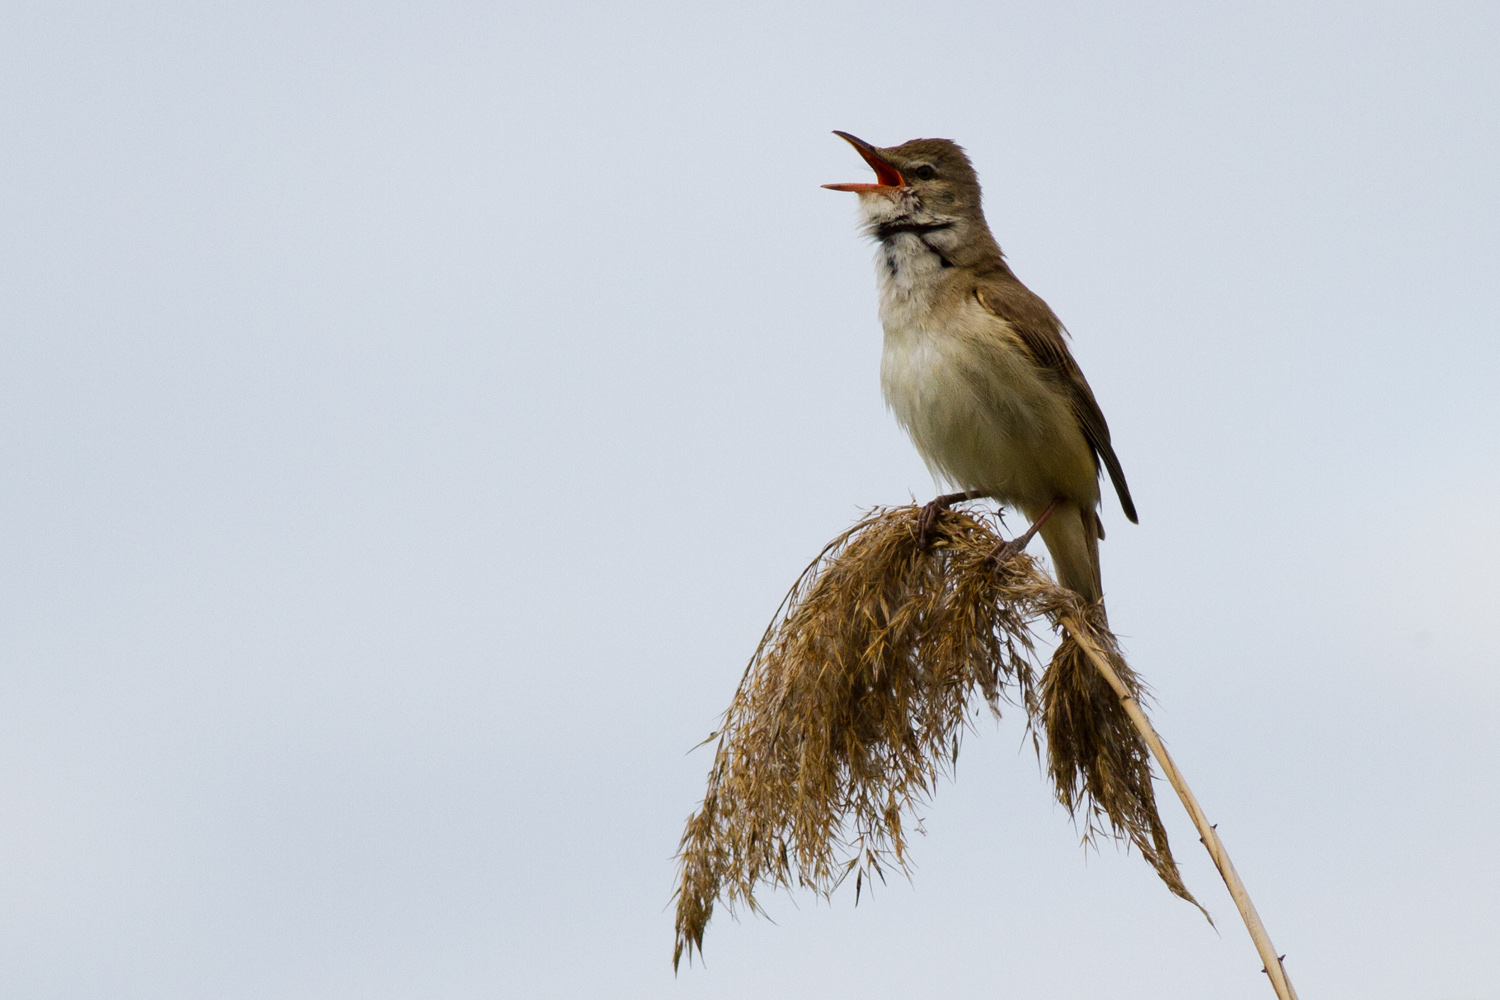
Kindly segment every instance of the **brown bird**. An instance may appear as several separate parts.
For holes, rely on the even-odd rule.
[[[1098,515],[1100,465],[1108,473],[1127,518],[1136,523],[1137,515],[1104,417],[1090,387],[1068,349],[1064,328],[1049,306],[1015,277],[985,221],[978,178],[963,148],[946,139],[920,139],[881,149],[843,132],[835,133],[850,142],[876,173],[876,182],[824,185],[835,190],[856,192],[867,233],[879,243],[876,266],[884,341],[881,370],[883,396],[936,478],[955,484],[962,492],[939,497],[926,507],[924,524],[930,526],[939,508],[962,499],[990,497],[1022,511],[1034,524],[1016,541],[1021,547],[1039,530],[1050,553],[1059,582],[1094,603],[1103,601],[1097,542],[1105,535]]]

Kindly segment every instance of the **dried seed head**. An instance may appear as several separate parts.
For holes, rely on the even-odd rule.
[[[987,517],[951,509],[940,513],[924,549],[918,536],[918,506],[876,510],[830,544],[799,577],[767,629],[725,714],[704,802],[690,818],[681,843],[674,966],[697,950],[717,900],[757,912],[756,888],[805,886],[826,897],[853,872],[858,886],[889,869],[907,874],[907,830],[921,827],[915,808],[932,796],[940,776],[951,773],[976,692],[998,718],[1003,700],[1024,707],[1033,733],[1047,734],[1049,769],[1060,799],[1091,835],[1104,830],[1137,846],[1175,893],[1191,899],[1180,881],[1152,798],[1148,753],[1111,690],[1096,675],[1066,635],[1038,686],[1033,666],[1033,621],[1091,620],[1077,595],[1052,583],[1025,554],[997,566],[992,556],[1001,540]],[[1122,678],[1137,683],[1101,624],[1095,641],[1115,659]]]

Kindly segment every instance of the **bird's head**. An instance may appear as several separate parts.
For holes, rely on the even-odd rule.
[[[959,225],[976,222],[984,229],[979,181],[971,163],[961,147],[948,139],[915,139],[894,147],[876,147],[848,133],[836,131],[838,135],[850,143],[876,173],[876,183],[826,184],[825,188],[858,193],[862,213],[873,230],[885,224],[907,221]]]

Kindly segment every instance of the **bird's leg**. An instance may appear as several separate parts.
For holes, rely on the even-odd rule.
[[[925,549],[929,543],[931,531],[940,512],[949,508],[952,504],[980,498],[986,494],[976,491],[967,491],[938,496],[923,507],[919,517],[917,529],[919,548]]]
[[[1025,550],[1030,541],[1045,524],[1056,509],[1060,501],[1055,499],[1024,533],[1007,542],[1003,542],[995,548],[990,557],[998,565],[1002,565]]]

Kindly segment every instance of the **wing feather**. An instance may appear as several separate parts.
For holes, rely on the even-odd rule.
[[[1053,376],[1068,395],[1071,409],[1095,455],[1107,471],[1127,518],[1133,523],[1139,521],[1122,468],[1112,446],[1107,422],[1084,375],[1068,349],[1062,324],[1046,303],[1005,270],[1000,273],[985,275],[975,289],[975,297],[985,309],[1008,324],[1020,338],[1036,365]]]

